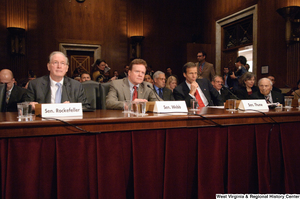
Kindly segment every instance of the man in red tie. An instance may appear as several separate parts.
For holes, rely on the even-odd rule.
[[[223,106],[222,100],[219,94],[215,88],[212,85],[209,80],[205,78],[201,79],[197,79],[197,66],[192,62],[187,62],[183,67],[183,76],[185,77],[186,81],[180,84],[174,89],[173,94],[175,99],[178,100],[185,100],[188,107],[191,107],[190,101],[191,99],[195,99],[197,100],[200,107],[209,106]]]
[[[123,109],[123,101],[131,100],[132,101],[141,101],[145,102],[150,101],[156,101],[160,99],[155,96],[152,84],[144,81],[144,77],[146,72],[147,62],[142,59],[136,59],[131,62],[129,66],[128,77],[121,79],[115,80],[111,82],[109,93],[106,97],[106,109]]]

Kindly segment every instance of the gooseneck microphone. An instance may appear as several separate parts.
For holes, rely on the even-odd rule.
[[[153,91],[158,101],[161,101],[162,100],[158,95],[154,89],[155,88],[150,88],[152,87],[148,84],[147,83],[147,87],[151,89],[152,93]]]
[[[292,92],[294,92],[300,99],[300,97],[295,91],[293,88],[286,84],[285,83],[285,87],[290,88]]]
[[[235,94],[230,91],[230,89],[228,89],[224,84],[220,84],[223,86],[221,87],[225,89],[238,100],[240,100],[240,98],[238,98]]]

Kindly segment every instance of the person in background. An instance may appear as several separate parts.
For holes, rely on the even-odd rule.
[[[32,109],[34,110],[36,104],[41,103],[74,103],[78,102],[82,103],[82,107],[88,107],[88,105],[83,88],[80,82],[66,76],[65,76],[69,68],[68,58],[61,51],[55,51],[50,54],[49,59],[47,66],[48,70],[49,70],[50,74],[30,81],[28,85],[27,94],[27,101],[31,101]]]
[[[118,79],[122,79],[128,76],[128,74],[129,66],[127,65],[124,66],[124,71],[120,74]]]
[[[206,62],[206,58],[207,54],[203,51],[201,51],[197,53],[197,58],[198,62],[195,63],[198,68],[198,78],[205,78],[209,80],[210,81],[212,81],[212,79],[215,75],[215,71],[212,63]]]
[[[187,62],[183,67],[183,76],[185,77],[186,81],[181,83],[173,90],[173,93],[175,100],[185,100],[187,107],[191,107],[190,100],[194,99],[198,101],[199,107],[210,106],[222,106],[224,105],[220,96],[216,89],[213,87],[209,80],[205,78],[199,79],[197,79],[198,73],[198,68],[195,63],[191,62]]]
[[[83,72],[80,76],[80,81],[81,83],[87,81],[91,80],[90,74],[87,72]]]
[[[271,80],[273,88],[272,89],[272,90],[282,93],[282,92],[279,88],[275,87],[274,86],[274,85],[276,81],[275,80],[275,76],[274,75],[270,75],[266,78],[269,78]]]
[[[170,89],[173,93],[174,88],[175,89],[177,85],[177,78],[174,76],[169,76],[166,83],[166,88]]]
[[[294,97],[294,99],[299,99],[300,97],[300,78],[297,83],[297,85],[298,89],[293,92],[292,94]]]
[[[223,71],[224,73],[224,77],[223,75],[224,81],[224,83],[225,87],[229,88],[231,91],[233,88],[233,83],[230,76],[232,73],[229,69],[228,67],[224,67]]]
[[[145,73],[144,81],[148,82],[152,84],[154,83],[152,77],[150,75],[146,74]]]
[[[246,67],[245,69],[245,65],[247,61],[247,60],[244,56],[240,56],[238,57],[237,57],[235,65],[236,69],[236,71],[230,75],[231,79],[233,83],[233,89],[235,92],[238,88],[239,90],[239,80],[242,75],[247,72]]]
[[[113,76],[117,78],[114,79],[118,79],[119,77],[118,71],[116,70],[114,70],[113,75]]]
[[[167,80],[170,76],[174,76],[177,80],[178,77],[174,74],[172,72],[172,68],[171,67],[167,67],[166,70],[166,74],[165,72],[166,78]]]
[[[272,88],[272,82],[270,79],[266,78],[261,78],[258,82],[259,90],[253,93],[251,96],[252,99],[265,99],[268,105],[269,104],[279,102],[280,104],[284,104],[284,98],[282,94],[276,91],[273,91]]]
[[[165,75],[162,71],[156,71],[153,75],[154,86],[153,86],[155,91],[159,96],[159,97],[165,101],[173,101],[175,100],[173,94],[171,90],[165,87],[166,84],[165,83],[166,80]]]
[[[221,97],[223,102],[226,102],[227,99],[230,99],[230,95],[231,95],[228,91],[228,90],[223,88],[222,84],[224,84],[223,78],[221,76],[217,75],[216,74],[213,78],[213,81],[211,82],[213,86],[218,92]]]
[[[153,77],[154,72],[151,65],[148,65],[146,70],[146,74],[150,75],[151,77],[152,79]]]
[[[14,84],[15,80],[12,71],[8,69],[4,69],[0,71],[0,80],[1,84],[6,84],[6,102],[4,110],[6,112],[17,112],[17,103],[23,102],[26,101],[27,93],[26,95],[27,90]]]
[[[246,64],[245,67],[248,72],[250,68],[250,65],[248,64]]]
[[[240,99],[248,99],[252,98],[250,97],[254,92],[258,91],[258,87],[256,86],[254,86],[255,81],[255,77],[253,73],[249,72],[245,72],[239,79],[239,83],[240,87],[235,92],[236,96]]]

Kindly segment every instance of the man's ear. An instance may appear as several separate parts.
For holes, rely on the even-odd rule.
[[[186,73],[183,73],[183,75],[186,79]]]

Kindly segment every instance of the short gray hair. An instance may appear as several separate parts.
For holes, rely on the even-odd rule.
[[[49,63],[50,63],[52,58],[55,54],[59,54],[63,55],[66,59],[66,64],[69,65],[68,58],[63,52],[59,51],[53,51],[49,56]]]
[[[166,74],[164,72],[160,71],[156,71],[153,75],[153,79],[157,79],[158,78],[160,74]]]
[[[215,75],[212,79],[212,81],[215,81],[216,78],[219,77],[223,79],[223,77],[219,75]]]
[[[262,80],[268,80],[269,81],[271,86],[273,86],[273,85],[272,81],[268,78],[261,78],[258,82],[258,86],[259,86]]]

